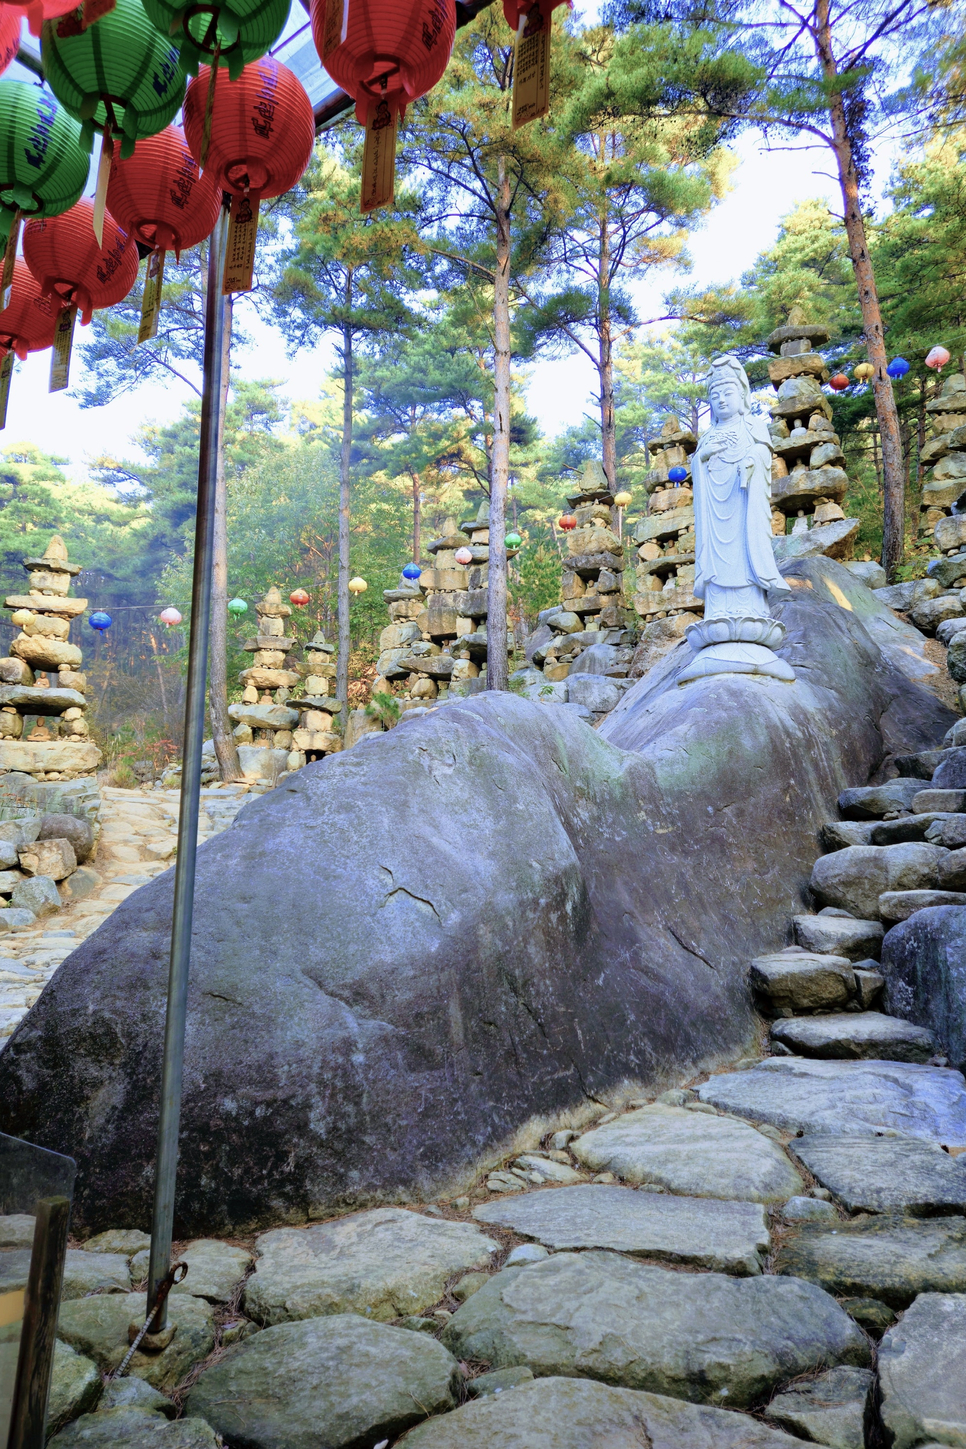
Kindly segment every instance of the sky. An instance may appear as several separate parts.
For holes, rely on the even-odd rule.
[[[814,197],[826,199],[832,210],[841,210],[837,184],[828,172],[831,156],[823,150],[766,150],[759,138],[747,133],[734,145],[738,158],[730,191],[689,241],[692,264],[686,281],[700,288],[737,279],[776,238],[781,220],[800,201]],[[131,459],[139,456],[134,436],[143,423],[171,421],[192,393],[179,383],[145,386],[104,407],[83,409],[70,391],[48,394],[49,354],[35,354],[17,364],[12,384],[6,431],[0,435],[0,449],[25,440],[68,461],[67,474],[79,482],[90,475],[91,462],[103,455]],[[238,320],[252,336],[253,345],[237,357],[241,377],[281,379],[283,394],[291,401],[316,398],[330,362],[327,346],[289,358],[281,333],[259,320],[251,303],[241,303]],[[593,401],[594,376],[588,359],[580,356],[542,362],[531,368],[527,390],[528,409],[551,436],[596,410]],[[637,289],[636,300],[641,318],[661,317],[663,292],[686,279],[679,273],[666,272]],[[72,384],[82,381],[83,368],[76,344],[84,338],[78,325],[71,371]]]

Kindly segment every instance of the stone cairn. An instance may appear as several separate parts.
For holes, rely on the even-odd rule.
[[[487,646],[487,597],[489,526],[488,503],[482,502],[475,519],[458,524],[452,517],[445,520],[442,536],[429,543],[426,550],[434,556],[433,567],[423,568],[417,581],[401,577],[398,589],[383,591],[392,623],[382,631],[373,693],[393,693],[392,683],[401,684],[400,694],[406,707],[424,706],[446,698],[465,696],[485,688]],[[513,633],[508,631],[507,651],[514,648]],[[506,557],[511,558],[519,551],[509,547]]]
[[[244,689],[242,701],[229,707],[229,716],[236,722],[234,732],[241,769],[246,779],[274,781],[282,774],[341,748],[341,738],[331,730],[333,719],[341,706],[327,695],[334,687],[335,664],[329,661],[334,646],[327,644],[321,632],[305,647],[309,671],[304,698],[290,699],[291,689],[301,681],[299,670],[285,665],[296,640],[285,635],[285,623],[293,609],[283,602],[278,588],[273,585],[256,607],[257,633],[242,646],[253,655],[252,665],[238,675]]]
[[[771,332],[766,346],[777,356],[768,365],[769,376],[778,396],[771,409],[772,421],[769,427],[774,452],[772,475],[772,528],[777,538],[786,536],[788,518],[793,519],[792,537],[805,534],[813,527],[822,527],[821,547],[809,549],[842,560],[852,559],[859,520],[847,519],[841,505],[849,484],[839,437],[833,430],[831,404],[821,385],[829,376],[824,357],[814,348],[828,342],[830,333],[825,326],[808,324],[801,309],[793,307],[786,324]],[[780,560],[802,550],[794,544],[775,549]]]
[[[639,650],[638,666],[643,661],[642,673],[684,636],[686,628],[703,616],[703,604],[693,593],[695,574],[695,524],[690,461],[698,443],[694,432],[681,426],[677,416],[668,416],[658,438],[648,443],[652,466],[643,481],[649,495],[647,515],[634,525],[631,536],[637,550],[635,610],[644,623]]]
[[[70,779],[93,773],[102,761],[101,751],[89,739],[89,728],[85,718],[87,676],[78,670],[82,660],[81,648],[69,642],[70,623],[87,609],[87,600],[68,597],[72,580],[82,569],[69,561],[64,540],[54,534],[42,558],[27,557],[22,562],[29,579],[27,594],[8,596],[4,605],[13,611],[12,620],[22,631],[12,643],[10,657],[0,660],[0,771],[19,771],[40,780]]]
[[[924,480],[919,519],[919,542],[929,544],[934,537],[943,552],[947,552],[936,533],[937,525],[954,514],[966,513],[966,377],[959,372],[945,379],[940,394],[925,405],[933,434],[922,451],[921,462],[931,467]]]
[[[578,660],[592,645],[619,643],[625,632],[625,602],[623,590],[624,548],[615,528],[616,514],[613,495],[602,465],[596,460],[586,461],[578,490],[566,498],[576,520],[576,527],[566,535],[568,552],[562,563],[561,604],[540,613],[539,622],[548,626],[556,636],[533,651],[532,662],[550,683],[558,683],[580,668]]]

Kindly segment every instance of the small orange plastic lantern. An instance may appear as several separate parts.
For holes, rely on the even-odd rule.
[[[301,608],[308,604],[310,595],[302,588],[298,588],[290,593],[290,602],[296,606]]]
[[[514,129],[549,113],[550,53],[553,9],[571,0],[503,0],[504,17],[516,34],[513,80],[512,111]]]
[[[216,87],[212,99],[205,171],[217,186],[233,195],[223,287],[224,294],[251,290],[260,199],[282,195],[296,184],[310,161],[315,137],[314,115],[309,97],[293,72],[268,55],[245,66],[238,79]],[[211,69],[203,66],[187,88],[183,111],[185,137],[193,158],[200,164],[205,147],[206,116]]]
[[[841,391],[845,389],[849,386],[849,380],[846,374],[840,372],[834,375],[830,379],[829,384],[832,389],[836,391]]]
[[[456,21],[455,0],[311,0],[312,33],[320,59],[330,77],[356,101],[356,118],[366,128],[361,205],[364,214],[392,203],[397,128],[408,104],[429,92],[443,75],[452,50]]]
[[[45,349],[53,344],[57,313],[56,308],[49,297],[44,295],[39,284],[23,260],[19,258],[14,261],[9,303],[0,312],[0,430],[5,426],[8,401],[15,356],[22,360],[31,352]]]
[[[571,514],[564,514],[558,520],[558,527],[565,531],[569,531],[575,529],[577,525],[577,521],[575,516]]]
[[[136,245],[108,212],[104,213],[103,246],[99,245],[93,231],[94,204],[84,197],[61,216],[29,220],[23,231],[23,256],[46,296],[51,297],[58,312],[51,368],[50,392],[67,387],[74,323],[79,309],[83,325],[90,322],[93,310],[112,306],[125,298],[136,281],[139,260]]]

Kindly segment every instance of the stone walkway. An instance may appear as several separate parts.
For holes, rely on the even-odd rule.
[[[82,899],[65,902],[64,907],[29,929],[0,935],[0,1048],[35,1001],[63,959],[107,918],[134,889],[171,867],[176,851],[179,793],[175,790],[101,788],[100,833],[95,857],[80,875],[94,888]],[[203,790],[198,839],[200,843],[227,827],[248,796],[245,788],[225,786]]]
[[[282,1226],[252,1238],[177,1245],[190,1270],[172,1298],[173,1337],[160,1350],[136,1355],[129,1376],[105,1385],[145,1307],[146,1236],[121,1226],[69,1251],[51,1407],[52,1448],[192,1449],[566,1449],[783,1449],[805,1441],[842,1449],[928,1449],[966,1445],[966,1080],[937,1053],[930,1031],[888,1014],[878,961],[884,930],[925,904],[966,902],[966,722],[958,724],[942,750],[900,761],[900,779],[844,793],[810,880],[816,911],[793,918],[794,944],[749,963],[749,981],[762,1017],[762,1053],[651,1098],[630,1098],[611,1109],[587,1102],[528,1151],[495,1163],[456,1197],[412,1207],[382,1206],[306,1227]],[[107,796],[100,868],[114,883],[64,915],[85,934],[135,878],[165,868],[177,799],[115,790]],[[31,1220],[0,1217],[0,1293],[19,1286],[25,1272]]]

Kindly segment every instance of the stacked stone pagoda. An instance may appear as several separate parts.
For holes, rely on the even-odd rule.
[[[793,308],[786,324],[774,330],[767,340],[768,349],[776,356],[768,363],[769,376],[778,398],[770,408],[772,420],[769,428],[774,454],[772,470],[772,526],[775,537],[784,537],[790,531],[793,536],[807,533],[812,527],[822,527],[821,547],[814,550],[844,560],[852,558],[859,520],[847,518],[841,505],[849,484],[839,438],[832,426],[832,407],[821,385],[830,377],[824,358],[816,349],[830,340],[827,327],[808,323],[801,308]],[[775,549],[779,559],[803,549],[791,543]]]
[[[487,623],[487,596],[489,545],[488,503],[483,502],[475,518],[458,524],[454,518],[445,519],[442,535],[426,546],[434,561],[412,583],[402,575],[398,589],[384,591],[392,623],[382,632],[373,693],[395,693],[412,702],[425,704],[449,697],[467,695],[484,687],[488,644]],[[508,630],[507,650],[513,649],[513,635]],[[509,547],[506,557],[511,558],[519,551]]]
[[[20,632],[11,645],[10,656],[0,660],[0,771],[18,771],[43,779],[69,779],[93,773],[102,761],[101,751],[89,740],[89,728],[85,719],[87,678],[80,670],[83,651],[69,640],[71,622],[87,609],[87,600],[69,597],[72,580],[82,569],[70,561],[62,538],[54,534],[43,556],[24,558],[23,566],[28,575],[28,593],[9,596],[4,602]]]
[[[273,586],[256,606],[256,636],[247,640],[242,647],[252,655],[252,665],[240,672],[239,679],[244,687],[242,701],[229,706],[229,715],[236,723],[233,731],[243,774],[271,780],[289,768],[289,757],[293,750],[293,731],[298,722],[298,713],[287,705],[289,693],[300,677],[296,670],[285,667],[287,657],[296,641],[285,636],[285,620],[293,613],[289,605],[283,603],[278,589]],[[270,750],[273,758],[266,763],[255,751]]]
[[[922,451],[921,462],[930,469],[925,475],[919,515],[919,540],[928,544],[932,542],[937,525],[945,518],[966,511],[966,378],[960,372],[945,378],[940,394],[926,404],[932,435]]]
[[[303,696],[288,699],[288,705],[299,713],[299,721],[293,736],[293,746],[298,758],[290,759],[289,768],[296,768],[342,749],[342,740],[334,725],[343,705],[335,696],[337,667],[335,646],[328,642],[320,628],[304,648],[307,672]]]
[[[686,626],[703,615],[703,603],[693,595],[695,572],[695,527],[690,459],[698,443],[694,433],[672,415],[665,420],[660,436],[647,444],[653,463],[644,480],[649,497],[647,515],[635,523],[631,531],[632,542],[637,546],[635,609],[647,628],[660,623],[659,634],[682,638]],[[660,622],[673,618],[682,621],[672,627]]]

